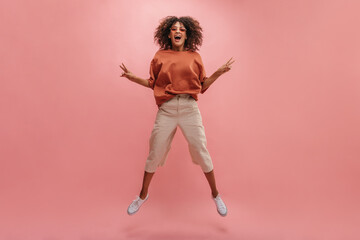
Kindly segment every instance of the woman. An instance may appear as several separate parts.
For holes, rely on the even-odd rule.
[[[150,79],[145,79],[139,78],[129,71],[123,63],[120,68],[124,71],[121,76],[139,84],[154,90],[154,95],[158,109],[154,126],[150,139],[150,148],[148,157],[146,161],[142,187],[140,193],[128,208],[128,214],[131,215],[137,212],[142,204],[148,199],[148,188],[155,171],[158,166],[163,166],[167,157],[177,126],[179,126],[188,142],[189,150],[193,163],[200,165],[206,177],[211,189],[213,199],[216,205],[218,213],[222,216],[226,216],[227,209],[217,190],[215,180],[212,161],[206,146],[206,139],[201,116],[197,103],[197,93],[203,94],[212,83],[220,76],[231,69],[232,57],[227,63],[222,66],[210,77],[206,77],[204,68],[201,57],[196,51],[202,43],[202,29],[199,24],[199,22],[191,17],[182,17],[168,16],[161,21],[155,32],[154,39],[160,46],[151,62],[150,69]]]

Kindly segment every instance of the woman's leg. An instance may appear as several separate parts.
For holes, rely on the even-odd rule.
[[[223,217],[227,215],[227,208],[225,204],[221,198],[216,188],[215,178],[214,176],[214,172],[213,170],[207,173],[204,172],[207,179],[211,188],[213,199],[216,205],[218,213]]]
[[[172,141],[177,130],[176,112],[176,108],[171,108],[174,103],[170,100],[172,102],[167,102],[158,110],[155,121],[154,125],[149,141],[149,153],[145,165],[145,169],[143,179],[142,188],[139,195],[140,199],[145,199],[147,195],[149,186],[152,178],[154,174],[157,167],[162,166],[165,164],[168,154],[170,150]],[[165,107],[170,105],[170,108],[169,108]]]
[[[149,153],[145,163],[145,169],[144,169],[147,173],[151,173],[155,172],[158,167],[164,165],[171,147],[171,144],[177,130],[177,115],[176,108],[173,101],[171,99],[169,102],[165,102],[158,110],[153,128],[149,141]],[[148,177],[146,172],[144,178]]]
[[[140,192],[139,196],[141,199],[145,199],[146,195],[147,196],[149,185],[153,176],[155,172],[151,173],[144,171],[143,181],[142,186],[142,188]]]
[[[214,198],[218,195],[218,191],[216,187],[215,177],[214,174],[214,170],[211,171],[207,173],[204,172],[204,173],[209,184],[211,189],[212,195]]]
[[[139,196],[129,205],[128,210],[128,214],[131,215],[137,212],[142,204],[147,200],[148,193],[148,189],[153,176],[157,167],[164,165],[174,136],[177,128],[177,122],[176,105],[176,101],[174,105],[174,102],[170,100],[169,102],[165,102],[158,110],[155,121],[153,129],[149,141],[149,153],[145,165],[142,187]]]
[[[136,213],[144,202],[147,200],[147,194],[149,185],[151,180],[154,173],[150,173],[145,171],[143,180],[143,184],[142,189],[139,196],[130,204],[127,210],[128,215],[132,215]]]

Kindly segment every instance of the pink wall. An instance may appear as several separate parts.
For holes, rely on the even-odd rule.
[[[47,240],[74,239],[88,240],[143,239],[360,239],[360,234],[356,228],[360,218],[359,200],[360,174],[360,67],[359,3],[355,0],[231,1],[138,1],[90,0],[26,1],[17,0],[0,2],[0,49],[0,105],[1,117],[0,140],[0,239],[43,239]],[[153,32],[160,19],[169,15],[192,16],[199,20],[204,30],[204,42],[200,52],[209,76],[231,57],[236,58],[232,70],[217,80],[204,95],[199,95],[199,105],[207,135],[209,152],[213,158],[218,187],[229,209],[229,214],[225,219],[217,215],[207,183],[199,167],[192,164],[185,139],[178,128],[166,165],[158,170],[150,187],[150,198],[137,215],[129,217],[126,213],[127,206],[139,192],[148,148],[148,142],[157,110],[152,91],[120,77],[121,69],[117,66],[123,62],[135,74],[146,79],[149,75],[149,64],[158,47],[153,43]]]

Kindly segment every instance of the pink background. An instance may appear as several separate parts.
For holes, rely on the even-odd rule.
[[[0,48],[0,109],[1,113],[0,144],[0,240],[38,240],[199,239],[293,240],[338,239],[345,240],[359,239],[360,165],[360,59],[359,4],[356,0],[232,1],[139,1],[81,0],[26,1],[15,0],[0,2],[1,43]],[[118,66],[122,62],[139,77],[148,78],[150,62],[158,47],[153,42],[153,33],[160,19],[169,15],[184,16],[189,15],[199,20],[204,30],[204,42],[200,51],[208,76],[233,56],[236,61],[231,71],[220,77],[198,100],[207,136],[209,151],[213,159],[218,188],[229,209],[228,217],[222,218],[217,214],[206,179],[198,166],[192,164],[185,139],[178,128],[166,165],[158,170],[150,187],[150,198],[136,215],[128,216],[125,209],[140,191],[144,165],[148,152],[148,143],[157,110],[152,90],[119,77],[122,71]]]

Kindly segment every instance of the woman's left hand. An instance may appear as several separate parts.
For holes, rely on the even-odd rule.
[[[230,65],[235,62],[235,60],[231,61],[233,59],[231,58],[228,62],[221,66],[216,72],[220,74],[218,75],[221,75],[230,70],[232,66]]]

